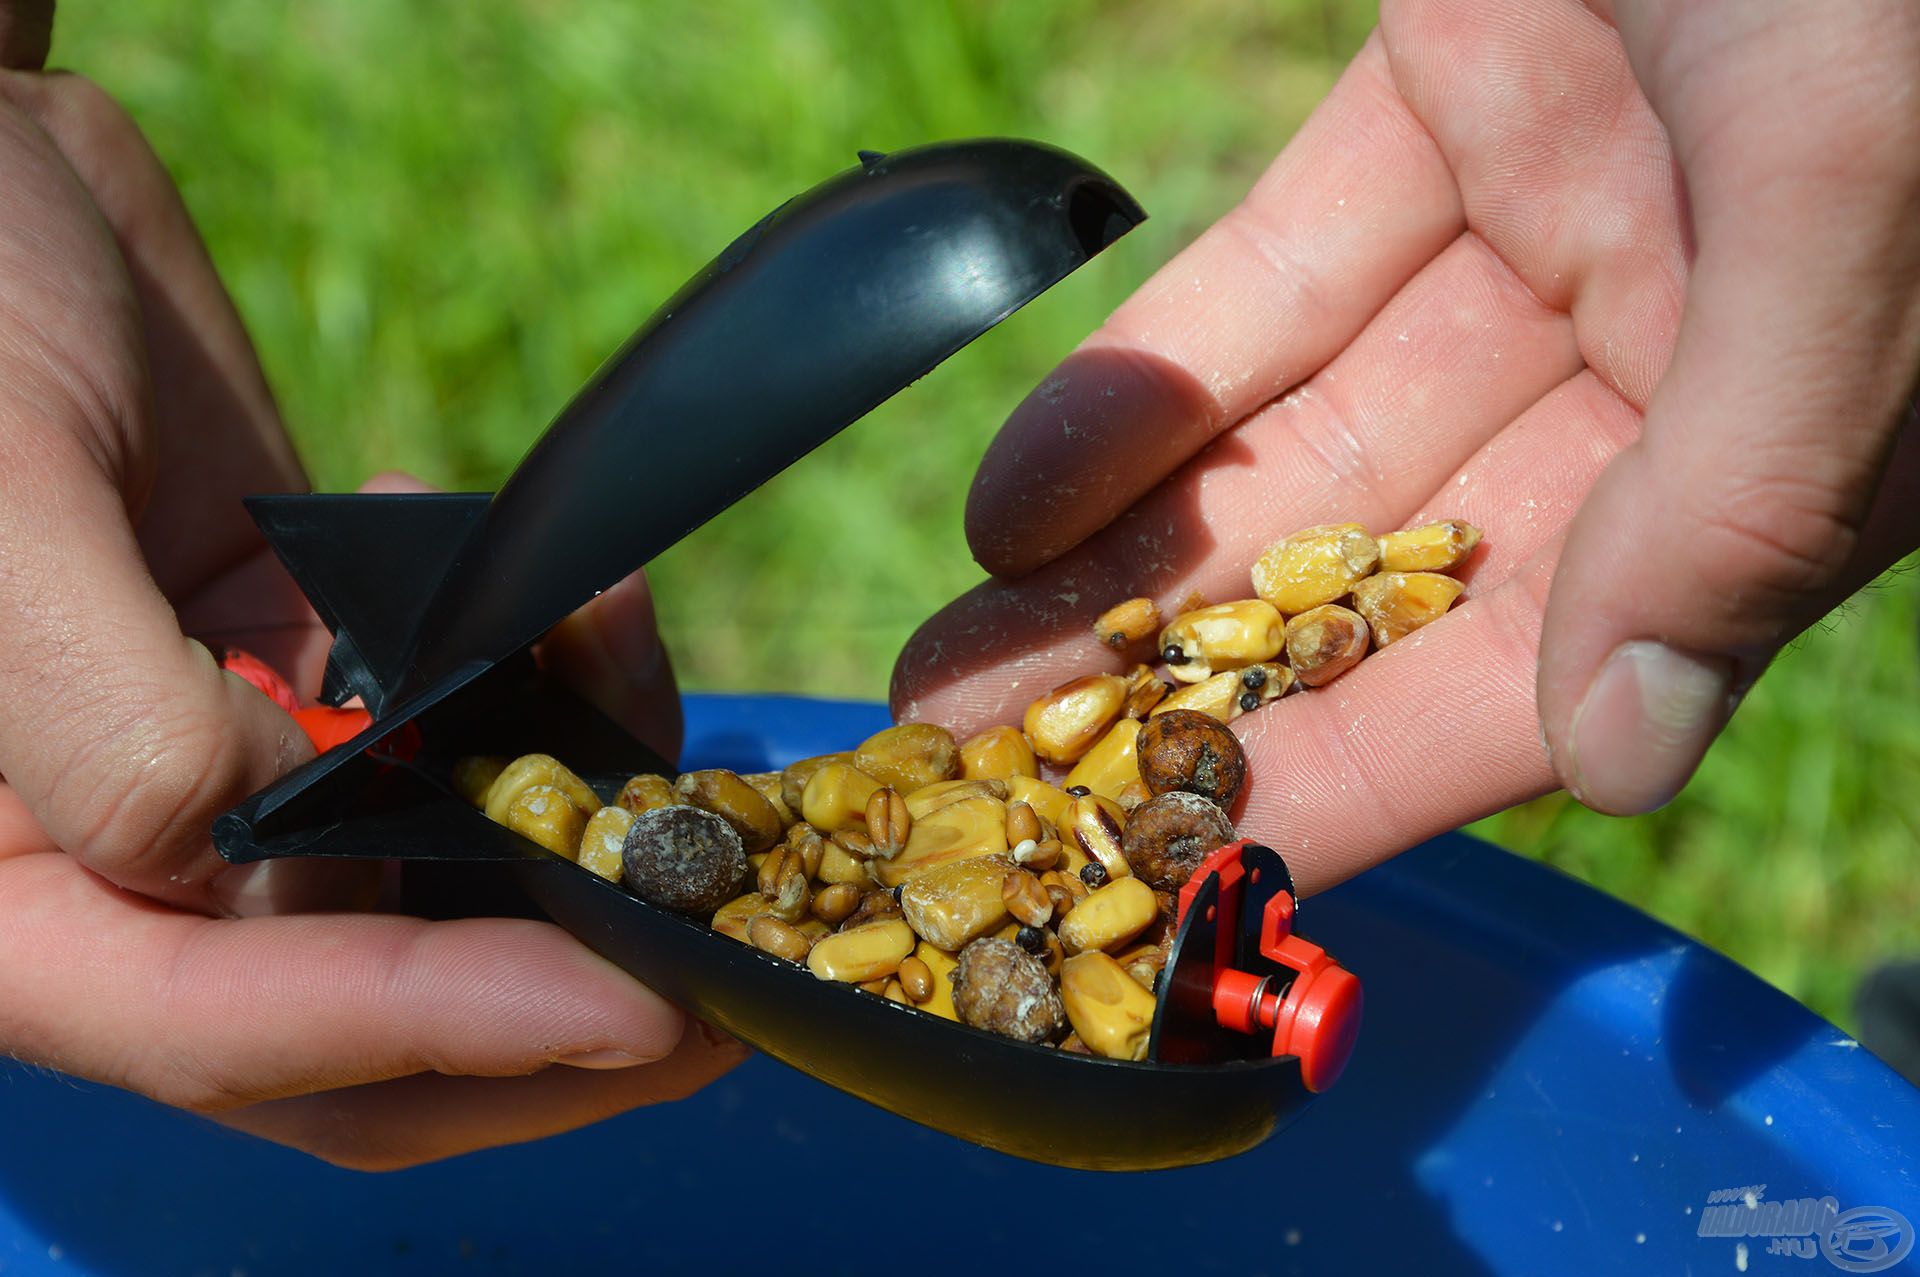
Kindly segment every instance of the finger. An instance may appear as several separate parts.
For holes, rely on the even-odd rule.
[[[249,494],[307,490],[307,480],[291,447],[253,346],[169,175],[131,119],[107,94],[82,76],[64,74],[0,76],[0,92],[53,139],[111,228],[137,295],[153,390],[153,443],[150,480],[130,495],[150,569],[169,598],[184,598],[261,550],[260,536],[240,502]]]
[[[1086,545],[1017,582],[989,581],[927,623],[907,645],[895,670],[894,706],[902,716],[955,722],[1000,721],[1062,677],[1119,662],[1111,652],[1093,650],[1085,628],[1104,606],[1134,594],[1150,594],[1170,605],[1195,590],[1217,600],[1248,596],[1250,568],[1268,542],[1302,527],[1332,521],[1358,521],[1388,531],[1424,504],[1489,440],[1580,366],[1566,317],[1544,307],[1476,237],[1465,236],[1434,260],[1337,358],[1303,387],[1242,423]],[[1543,486],[1563,471],[1556,462],[1539,470]],[[1545,442],[1525,455],[1568,445]]]
[[[666,1058],[644,1066],[610,1072],[558,1067],[516,1078],[454,1077],[425,1074],[252,1106],[217,1115],[222,1124],[314,1154],[334,1164],[361,1170],[389,1170],[570,1131],[643,1106],[685,1098],[732,1069],[750,1054],[744,1046],[695,1024]]]
[[[1423,266],[1456,237],[1463,225],[1457,189],[1433,140],[1398,98],[1377,38],[1363,49],[1327,99],[1241,204],[1161,270],[1014,412],[986,454],[969,496],[966,529],[975,558],[992,573],[1015,576],[1051,560],[1099,529],[1220,432],[1325,364]]]
[[[35,71],[44,65],[49,51],[54,10],[53,0],[0,0],[0,68]]]
[[[455,1075],[518,1076],[555,1061],[577,1060],[590,1068],[642,1064],[666,1057],[682,1037],[683,1016],[665,1001],[549,924],[495,918],[436,923],[389,916],[341,915],[223,920],[194,917],[119,891],[64,855],[21,855],[0,861],[0,897],[8,901],[8,925],[0,931],[0,1049],[34,1062],[139,1091],[173,1105],[206,1112],[430,1071]]]
[[[678,758],[683,730],[683,714],[668,654],[660,638],[650,590],[643,573],[636,571],[560,622],[540,644],[541,660],[576,690],[666,760]]]
[[[1920,20],[1908,6],[1862,6],[1884,21],[1824,23],[1770,6],[1707,5],[1661,28],[1662,41],[1694,44],[1698,59],[1648,50],[1649,95],[1673,130],[1690,197],[1698,249],[1672,363],[1648,406],[1643,441],[1616,460],[1573,523],[1543,639],[1540,710],[1561,778],[1587,804],[1616,814],[1653,810],[1677,793],[1776,648],[1817,616],[1853,562],[1920,360],[1920,119],[1898,106],[1920,53]],[[1817,100],[1781,92],[1813,49],[1816,63],[1850,68]],[[1714,14],[1711,56],[1699,25]]]
[[[208,908],[207,880],[221,867],[206,834],[213,817],[311,753],[296,725],[253,688],[222,673],[204,647],[186,640],[144,564],[126,512],[122,483],[139,469],[146,391],[138,356],[137,312],[112,247],[83,190],[47,139],[12,109],[0,105],[0,160],[8,173],[0,254],[0,321],[20,337],[0,357],[9,392],[0,412],[0,635],[0,768],[57,842],[121,884]]]

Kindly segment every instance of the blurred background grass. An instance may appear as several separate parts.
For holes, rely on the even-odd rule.
[[[247,320],[318,487],[348,489],[374,470],[399,467],[454,490],[496,487],[550,416],[655,305],[767,208],[873,149],[978,133],[1041,137],[1093,158],[1142,198],[1155,218],[1085,270],[653,565],[663,624],[686,686],[883,697],[893,654],[923,616],[980,578],[959,531],[966,476],[1006,411],[1157,264],[1235,201],[1325,91],[1373,23],[1373,5],[1343,0],[992,3],[549,0],[357,0],[301,6],[125,0],[61,8],[54,61],[92,75],[129,106],[173,171]],[[1920,594],[1896,573],[1800,641],[1756,691],[1689,790],[1665,811],[1636,821],[1604,820],[1557,796],[1486,821],[1476,831],[1590,880],[1712,944],[1845,1026],[1858,975],[1881,957],[1920,951],[1920,680],[1915,661]]]

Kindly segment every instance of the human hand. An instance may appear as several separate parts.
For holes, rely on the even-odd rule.
[[[1458,613],[1370,658],[1343,679],[1237,721],[1255,780],[1241,825],[1285,851],[1304,890],[1320,890],[1417,841],[1563,784],[1601,811],[1643,812],[1673,796],[1777,648],[1920,540],[1920,450],[1910,398],[1920,366],[1920,10],[1905,0],[1790,5],[1739,0],[1386,1],[1379,31],[1249,196],[1138,291],[1016,410],[986,455],[969,500],[967,531],[977,559],[997,575],[926,623],[895,668],[895,713],[971,727],[1017,720],[1026,701],[1072,673],[1117,664],[1088,638],[1090,617],[1124,596],[1243,598],[1252,561],[1273,538],[1315,523],[1356,520],[1380,531],[1456,515],[1486,530]]]
[[[295,864],[227,869],[207,839],[213,817],[311,753],[296,724],[185,634],[248,647],[310,691],[318,688],[327,635],[243,515],[241,495],[305,488],[253,352],[173,187],[131,122],[98,90],[78,77],[38,74],[50,4],[0,6],[0,187],[0,599],[0,1052],[135,1090],[346,1165],[389,1168],[552,1133],[696,1089],[742,1058],[741,1047],[693,1027],[679,1011],[549,924],[507,920],[442,922],[348,913],[234,917],[368,903],[368,866]],[[543,659],[669,758],[678,750],[678,705],[644,585],[636,576],[562,624],[544,643]]]

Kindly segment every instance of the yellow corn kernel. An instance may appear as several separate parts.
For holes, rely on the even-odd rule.
[[[585,782],[550,755],[529,753],[508,764],[488,788],[485,805],[486,816],[496,823],[504,824],[508,807],[528,788],[545,785],[556,787],[580,810],[583,825],[588,813],[598,810],[601,805],[599,798]]]
[[[1336,524],[1304,529],[1270,545],[1252,569],[1252,581],[1259,597],[1290,617],[1335,600],[1349,593],[1354,585],[1374,571],[1379,561],[1379,542],[1359,524]]]
[[[1157,1000],[1139,985],[1112,957],[1095,949],[1067,959],[1060,970],[1061,1000],[1074,1032],[1093,1053],[1110,1059],[1144,1060]]]
[[[1481,540],[1482,531],[1462,520],[1451,519],[1388,534],[1379,539],[1379,570],[1383,572],[1443,572],[1452,570],[1464,562]]]
[[[1129,783],[1140,779],[1136,744],[1143,724],[1136,718],[1121,718],[1081,760],[1066,777],[1066,788],[1083,787],[1103,797],[1117,799],[1120,791]]]
[[[1089,750],[1124,711],[1129,681],[1115,674],[1087,675],[1059,686],[1033,701],[1025,711],[1024,730],[1039,758],[1058,766],[1070,766]]]
[[[499,823],[565,859],[574,860],[578,857],[580,839],[588,817],[557,785],[541,784],[524,787],[509,803]]]
[[[1274,659],[1282,649],[1285,623],[1276,607],[1262,599],[1250,599],[1212,605],[1179,616],[1159,634],[1160,651],[1175,681],[1190,684],[1199,682],[1220,671],[1233,670]]]
[[[1383,647],[1440,617],[1461,595],[1465,587],[1455,578],[1432,572],[1383,572],[1361,583],[1354,591],[1354,609],[1367,621],[1376,647]]]
[[[905,801],[909,816],[915,820],[922,819],[940,808],[968,798],[986,797],[1006,801],[1009,792],[1007,782],[996,780],[963,780],[937,782],[906,794]]]
[[[827,834],[864,826],[866,806],[873,792],[882,787],[878,781],[847,763],[830,763],[816,770],[806,783],[802,795],[802,813],[805,820]]]
[[[1122,651],[1152,635],[1161,626],[1161,615],[1157,604],[1150,598],[1140,597],[1127,600],[1108,609],[1093,623],[1093,631],[1101,643],[1116,651]]]
[[[620,883],[623,871],[622,855],[626,836],[634,820],[634,813],[620,806],[604,806],[588,820],[580,839],[578,864],[613,883]]]
[[[906,846],[893,859],[870,861],[873,874],[882,886],[892,887],[907,881],[911,875],[930,866],[980,856],[1006,853],[1006,804],[991,797],[971,797],[943,806],[914,821]]]
[[[1158,905],[1153,889],[1138,877],[1122,877],[1094,890],[1060,921],[1058,931],[1061,942],[1069,955],[1094,950],[1116,951],[1124,948],[1150,926],[1157,917]]]
[[[1016,776],[1038,777],[1038,766],[1033,749],[1020,729],[1008,724],[986,730],[971,738],[960,747],[962,775],[967,780],[990,779],[1006,780]]]
[[[1024,777],[1017,777],[1007,780],[1008,802],[1019,801],[1026,802],[1040,819],[1058,829],[1064,826],[1067,812],[1073,800],[1062,789],[1042,780]]]
[[[1244,690],[1240,672],[1230,670],[1216,674],[1202,682],[1181,687],[1159,702],[1148,717],[1182,709],[1205,713],[1224,723],[1231,721],[1241,713],[1240,697]]]

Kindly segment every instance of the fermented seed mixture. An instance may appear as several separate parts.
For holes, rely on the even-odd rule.
[[[1448,610],[1465,588],[1453,576],[1481,539],[1473,526],[1450,519],[1376,538],[1356,523],[1309,528],[1269,545],[1251,571],[1256,597],[1213,605],[1191,598],[1167,625],[1152,599],[1127,599],[1094,622],[1095,639],[1109,650],[1132,653],[1154,639],[1153,663],[1069,680],[1031,703],[1020,727],[998,726],[961,742],[936,724],[910,723],[883,730],[849,752],[801,760],[778,772],[742,776],[722,769],[630,778],[610,805],[552,756],[462,759],[453,784],[492,819],[661,907],[710,918],[712,929],[833,981],[1017,1040],[1120,1059],[1144,1059],[1162,969],[1173,938],[1175,895],[1207,853],[1238,838],[1230,817],[1248,782],[1246,760],[1228,722],[1297,689],[1318,687]]]

